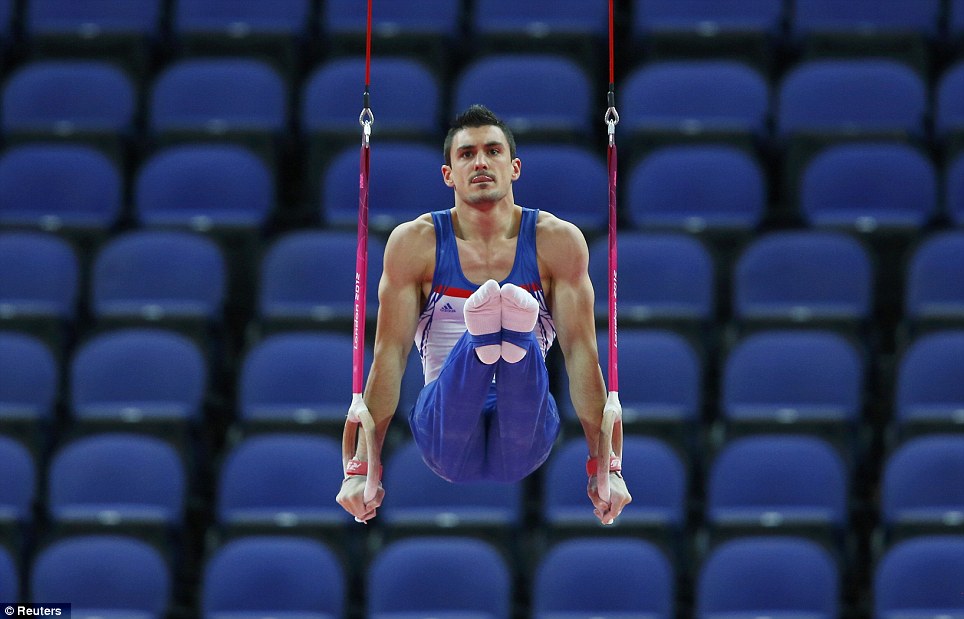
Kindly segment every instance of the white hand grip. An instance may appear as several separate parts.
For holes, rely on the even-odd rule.
[[[610,463],[610,456],[615,453],[621,460],[622,454],[622,411],[617,392],[609,392],[603,411],[598,456],[597,473],[597,489],[599,497],[606,502],[610,501],[611,493],[609,481]]]

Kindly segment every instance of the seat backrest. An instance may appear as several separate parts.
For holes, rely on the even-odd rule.
[[[342,479],[341,446],[331,437],[278,433],[248,436],[232,448],[226,457],[218,475],[216,512],[218,521],[223,525],[246,522],[283,524],[316,523],[320,521],[340,523],[350,520],[350,515],[330,499],[338,492]]]
[[[964,150],[951,161],[947,165],[945,176],[945,193],[944,198],[945,210],[954,225],[958,227],[964,227]]]
[[[0,434],[0,457],[4,463],[4,474],[0,479],[0,521],[19,523],[27,523],[32,521],[32,511],[38,486],[38,478],[37,465],[27,448],[20,442]]]
[[[510,616],[511,585],[510,572],[504,558],[489,544],[479,539],[452,536],[443,538],[424,537],[399,540],[381,549],[370,564],[366,579],[368,584],[367,611],[369,617],[389,617],[396,613],[410,613],[422,616],[435,616],[440,613],[471,613],[479,618],[506,619]]]
[[[354,299],[353,295],[357,241],[357,233],[328,230],[300,230],[286,233],[274,239],[262,257],[259,278],[257,311],[261,320],[284,319],[312,320],[321,323],[333,320],[344,320],[353,317]],[[373,311],[377,303],[377,285],[381,275],[384,244],[376,237],[368,239],[367,305]]]
[[[515,133],[523,134],[532,131],[584,136],[590,128],[590,81],[575,61],[558,55],[542,55],[514,54],[484,57],[464,67],[453,82],[453,106],[459,112],[483,100]]]
[[[294,332],[271,335],[254,345],[245,353],[238,379],[238,415],[242,421],[283,421],[300,422],[335,421],[344,418],[345,401],[351,396],[351,379],[352,339],[349,333],[320,332],[314,333]],[[366,363],[370,363],[371,355],[366,353]]]
[[[62,227],[105,230],[117,222],[123,205],[121,174],[116,165],[103,154],[92,147],[68,144],[33,143],[11,148],[0,155],[0,223],[38,227],[48,230],[56,230]]]
[[[628,616],[633,615],[650,617],[654,619],[669,619],[675,615],[675,571],[665,556],[652,544],[642,540],[629,538],[595,538],[564,540],[551,547],[540,560],[536,570],[532,594],[534,619],[567,616]],[[607,566],[606,570],[600,570],[595,560],[604,558]]]
[[[266,614],[300,613],[306,616],[342,617],[346,607],[346,577],[343,566],[328,547],[315,540],[291,536],[248,536],[229,541],[217,548],[206,561],[203,569],[200,596],[200,611],[203,618],[217,617],[224,613],[260,612]]]
[[[579,0],[558,0],[550,6],[537,3],[517,3],[510,0],[478,0],[473,5],[470,20],[474,33],[483,36],[487,34],[521,34],[546,38],[561,33],[567,34],[578,33],[587,36],[601,36],[606,33],[607,15],[605,5],[584,3]]]
[[[135,179],[134,196],[135,216],[142,226],[167,225],[189,226],[203,232],[214,226],[258,227],[264,223],[274,206],[274,180],[271,172],[261,159],[251,151],[239,146],[224,144],[192,144],[170,147],[155,153],[146,160],[138,171]]]
[[[811,231],[784,231],[764,234],[749,243],[736,260],[733,278],[733,312],[738,319],[766,318],[802,322],[827,319],[836,320],[864,320],[869,314],[873,293],[872,269],[868,252],[858,240],[842,234]]]
[[[92,270],[90,303],[93,314],[99,317],[119,316],[160,317],[196,317],[215,320],[223,310],[226,292],[227,266],[215,241],[202,235],[180,231],[152,230],[136,230],[114,237],[102,246],[96,257]]]
[[[6,548],[0,547],[0,598],[7,600],[16,600],[23,599],[20,589],[20,580],[19,569],[10,553]]]
[[[524,146],[519,153],[523,168],[523,175],[514,186],[514,194],[518,203],[529,208],[545,210],[571,222],[590,233],[604,230],[608,220],[608,205],[603,196],[607,195],[608,172],[603,159],[587,149],[577,146],[564,145],[542,146]]]
[[[86,37],[95,36],[102,33],[139,33],[145,35],[151,35],[160,32],[161,22],[162,0],[132,0],[121,3],[79,2],[72,0],[31,0],[26,6],[24,17],[24,27],[28,37],[37,34],[79,34]]]
[[[699,61],[665,61],[640,66],[627,76],[621,88],[622,111],[630,130],[670,130],[693,133],[703,130],[721,130],[761,135],[765,132],[770,108],[770,93],[766,80],[758,71],[743,63],[721,60],[703,60]]]
[[[411,440],[393,450],[385,463],[385,478],[407,480],[393,492],[393,501],[387,502],[379,511],[379,515],[388,526],[418,525],[423,526],[456,527],[463,525],[501,528],[507,531],[521,525],[523,505],[520,485],[491,482],[481,482],[469,484],[453,484],[440,478],[427,467],[416,444]]]
[[[452,190],[443,183],[439,170],[442,160],[439,149],[423,144],[401,143],[384,143],[371,150],[369,197],[369,226],[374,231],[389,231],[401,222],[413,219],[428,211],[446,208],[452,204]],[[328,226],[353,229],[357,226],[359,198],[359,154],[357,148],[349,148],[335,157],[324,171],[321,193],[321,218]]]
[[[418,135],[435,139],[441,130],[441,90],[437,77],[419,60],[403,57],[374,58],[371,67],[371,81],[378,85],[378,130],[380,135],[383,131]],[[302,93],[300,122],[302,133],[309,134],[319,131],[356,135],[359,130],[358,122],[359,102],[357,87],[365,73],[365,62],[363,58],[350,57],[332,59],[320,65],[308,76]]]
[[[800,190],[800,212],[808,225],[850,226],[863,231],[874,231],[878,226],[918,229],[927,224],[937,213],[938,182],[935,167],[928,157],[915,148],[901,144],[872,143],[868,144],[844,144],[827,148],[813,157],[804,169]]]
[[[630,524],[649,524],[680,530],[686,523],[686,499],[689,480],[686,468],[679,456],[669,445],[657,438],[638,435],[628,435],[624,437],[623,454],[623,465],[625,471],[648,471],[634,483],[634,503],[620,515],[621,521]],[[581,524],[591,524],[596,521],[586,497],[586,480],[573,472],[584,469],[588,454],[584,439],[568,439],[554,450],[543,473],[545,493],[542,503],[543,517],[550,526]]]
[[[899,62],[885,59],[836,59],[807,61],[790,70],[780,82],[776,124],[778,133],[785,136],[801,132],[826,132],[844,135],[863,132],[891,132],[913,137],[921,135],[927,104],[926,88],[921,78],[912,68]]]
[[[119,67],[108,62],[76,60],[34,61],[22,66],[9,77],[3,90],[2,112],[1,117],[4,131],[40,131],[63,135],[79,130],[108,131],[124,132],[131,128],[136,107],[136,95],[132,81]]]
[[[0,420],[23,419],[38,421],[49,421],[53,419],[55,402],[57,401],[60,387],[60,373],[58,365],[51,350],[40,340],[27,334],[10,331],[0,331],[0,366],[3,370],[0,374]]]
[[[878,564],[873,575],[873,608],[876,617],[891,617],[921,614],[931,616],[960,613],[964,606],[961,601],[960,583],[964,581],[964,535],[948,536],[923,536],[905,540],[888,548]]]
[[[699,568],[695,593],[696,618],[724,617],[730,613],[746,613],[765,614],[791,612],[805,614],[809,617],[828,619],[838,616],[840,583],[839,569],[828,551],[817,542],[795,537],[763,536],[740,538],[722,543],[713,549]]]
[[[725,361],[721,382],[720,415],[730,421],[770,419],[775,422],[791,422],[801,420],[849,423],[858,421],[862,410],[865,385],[865,370],[863,361],[854,346],[842,336],[832,332],[807,330],[787,331],[768,330],[747,336],[733,348]]]
[[[192,421],[199,419],[208,381],[207,365],[196,344],[187,337],[170,331],[144,328],[109,331],[92,337],[78,348],[70,362],[70,378],[69,397],[72,414],[79,419],[115,419],[129,421],[151,420]]]
[[[155,78],[148,105],[148,121],[150,130],[157,132],[172,130],[188,130],[218,133],[230,130],[249,130],[271,132],[285,128],[287,113],[287,93],[282,76],[266,62],[248,58],[181,59],[169,65]]]
[[[930,333],[920,336],[903,352],[898,363],[894,404],[895,421],[899,424],[914,421],[934,421],[959,422],[964,416],[964,329]]]
[[[704,32],[753,31],[778,33],[783,15],[783,0],[743,0],[736,2],[682,3],[675,0],[632,0],[633,34],[638,36],[655,31],[683,31]]]
[[[961,472],[964,468],[964,437],[948,433],[914,437],[904,442],[889,455],[884,463],[881,486],[880,511],[883,522],[890,527],[903,525],[949,523],[964,516],[964,485],[961,481]]]
[[[30,579],[30,600],[35,603],[71,601],[73,611],[94,614],[115,612],[140,613],[146,619],[162,619],[171,601],[172,579],[170,568],[156,549],[146,542],[122,536],[104,535],[70,537],[54,542],[39,552],[33,563]]]
[[[766,176],[757,161],[744,151],[734,147],[718,145],[688,145],[664,148],[654,152],[634,166],[630,173],[628,189],[628,215],[634,226],[642,228],[674,228],[697,232],[706,229],[734,229],[751,230],[762,220],[767,200]]]
[[[847,32],[855,33],[877,32],[881,33],[912,32],[932,36],[937,33],[941,11],[941,0],[925,0],[909,3],[899,0],[853,0],[849,2],[837,2],[833,0],[795,0],[790,20],[794,33],[801,34],[828,32],[836,33]]]
[[[716,274],[712,258],[707,248],[697,239],[689,235],[674,233],[649,233],[628,231],[620,233],[618,240],[618,314],[622,320],[640,321],[665,319],[695,321],[709,321],[715,316],[716,302],[715,280]],[[601,316],[608,312],[608,295],[603,293],[609,287],[608,264],[608,239],[600,238],[590,243],[589,273],[596,293],[596,315]]]
[[[175,528],[183,524],[187,490],[185,463],[171,444],[158,438],[130,433],[103,433],[76,439],[62,446],[52,457],[48,474],[48,495],[46,503],[50,518],[57,523],[82,522],[101,522],[104,517],[116,518],[122,522],[141,522],[166,525]]]
[[[946,69],[941,75],[936,87],[934,117],[934,126],[938,137],[946,137],[950,132],[959,133],[964,132],[964,61],[960,61]]]
[[[80,266],[79,259],[69,243],[61,237],[46,233],[23,231],[8,231],[0,234],[0,314],[7,316],[43,316],[72,319],[76,316],[78,295],[80,291]]]
[[[715,526],[756,524],[762,528],[772,524],[787,523],[821,524],[840,529],[846,525],[849,493],[846,465],[832,445],[817,437],[790,434],[750,436],[734,439],[726,443],[711,464],[707,479],[706,519]]]
[[[376,34],[388,37],[402,33],[419,33],[432,36],[455,37],[460,31],[461,5],[447,0],[424,0],[417,3],[406,5],[395,3],[385,3],[372,13],[373,30]],[[353,0],[327,0],[322,6],[320,13],[321,30],[323,34],[364,34],[366,27],[366,6]]]
[[[309,0],[278,0],[268,4],[256,2],[252,3],[229,0],[177,0],[173,3],[172,24],[175,34],[196,32],[208,34],[222,32],[237,34],[244,33],[283,33],[296,35],[307,31],[311,5]]]
[[[904,297],[904,315],[911,320],[948,318],[964,322],[964,289],[960,284],[964,279],[964,231],[944,231],[924,238],[913,250],[906,266],[906,285]]]

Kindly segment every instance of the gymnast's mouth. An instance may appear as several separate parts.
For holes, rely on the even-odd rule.
[[[486,175],[479,175],[472,178],[471,183],[475,184],[482,183],[494,182],[494,178],[490,176]]]

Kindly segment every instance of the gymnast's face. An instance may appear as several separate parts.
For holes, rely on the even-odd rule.
[[[444,183],[454,189],[457,196],[461,201],[475,205],[494,203],[511,196],[511,185],[521,174],[521,163],[519,159],[511,157],[508,143],[502,130],[495,126],[487,125],[480,127],[467,127],[455,133],[451,149],[451,165],[442,165],[442,171]]]

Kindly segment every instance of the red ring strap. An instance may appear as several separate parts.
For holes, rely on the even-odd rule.
[[[367,476],[369,467],[367,461],[362,461],[355,459],[350,459],[347,465],[345,473],[346,476]],[[383,467],[379,467],[379,480],[382,477]]]
[[[587,461],[586,467],[587,475],[591,477],[597,475],[598,465],[598,459],[590,457]],[[615,455],[610,455],[609,472],[621,472],[621,459]]]

